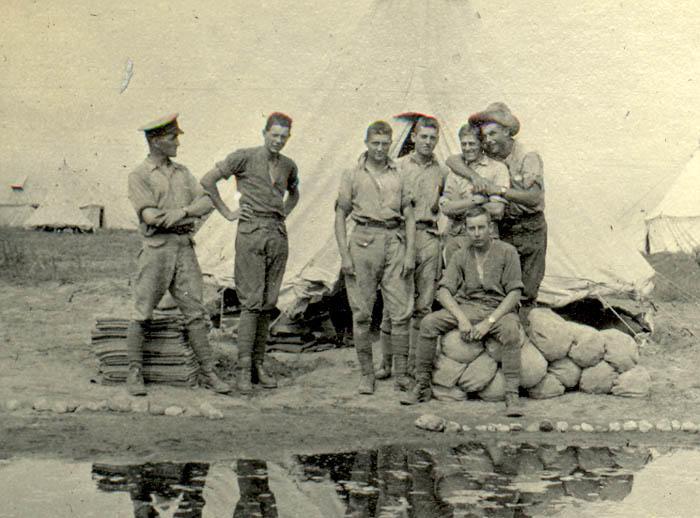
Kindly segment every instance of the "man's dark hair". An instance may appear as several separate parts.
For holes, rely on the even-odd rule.
[[[484,215],[487,217],[487,221],[491,222],[491,215],[482,205],[478,205],[471,208],[465,213],[464,218],[465,219],[477,217]]]
[[[269,131],[273,125],[278,125],[282,127],[287,127],[291,132],[292,123],[292,119],[287,115],[283,113],[279,112],[273,112],[268,116],[264,130]]]
[[[417,119],[413,131],[414,134],[417,134],[421,128],[434,128],[438,132],[440,131],[440,127],[439,123],[435,117],[429,116],[422,116]]]
[[[480,141],[482,137],[481,134],[479,125],[474,125],[470,123],[466,123],[460,127],[458,133],[458,137],[461,139],[464,134],[470,133],[476,136]]]
[[[366,140],[368,140],[374,135],[387,135],[392,138],[393,132],[391,126],[387,122],[379,120],[381,121],[376,121],[369,125],[366,131]]]

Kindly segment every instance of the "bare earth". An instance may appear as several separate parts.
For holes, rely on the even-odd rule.
[[[212,459],[222,455],[281,459],[293,453],[325,452],[371,447],[388,443],[457,442],[455,435],[423,432],[412,424],[421,413],[434,413],[472,427],[478,424],[514,422],[504,417],[502,404],[477,401],[450,403],[436,401],[410,408],[401,407],[391,381],[379,382],[377,392],[370,397],[356,395],[358,372],[353,349],[300,354],[272,353],[272,364],[282,376],[279,390],[258,390],[250,397],[216,395],[204,390],[149,385],[149,404],[163,407],[175,405],[192,410],[207,401],[225,414],[222,420],[183,416],[174,417],[112,412],[58,414],[31,410],[32,403],[41,398],[75,404],[126,397],[123,387],[92,384],[97,364],[89,349],[90,330],[97,314],[128,315],[129,287],[127,278],[87,275],[85,280],[25,282],[0,280],[3,296],[0,302],[0,458],[30,455],[74,458],[169,459]],[[655,424],[660,418],[700,421],[700,380],[695,367],[700,364],[698,305],[688,299],[658,302],[657,329],[651,342],[643,348],[641,364],[648,369],[654,381],[649,399],[633,399],[575,393],[544,401],[526,400],[527,417],[521,420],[526,425],[543,419],[606,425],[613,421],[646,419]],[[679,433],[547,434],[512,433],[513,439],[545,440],[549,442],[665,444],[697,441],[697,435]],[[236,347],[215,329],[211,334],[226,379],[234,379],[229,366],[235,363]],[[17,400],[22,406],[11,412],[5,407],[9,400]]]

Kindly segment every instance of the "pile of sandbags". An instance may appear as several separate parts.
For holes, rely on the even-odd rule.
[[[614,329],[599,331],[591,327],[567,321],[549,309],[538,308],[531,311],[529,317],[529,336],[522,334],[520,342],[521,374],[520,385],[532,398],[542,399],[560,396],[567,390],[578,389],[586,393],[611,394],[628,397],[643,397],[649,394],[650,378],[645,368],[638,366],[639,356],[638,345],[632,337]],[[505,381],[501,368],[502,354],[500,343],[491,336],[482,341],[463,342],[457,329],[441,337],[439,351],[433,374],[436,399],[459,400],[457,392],[472,393],[487,401],[499,401],[504,399]]]
[[[146,382],[191,386],[196,385],[199,366],[194,353],[188,343],[182,317],[178,314],[156,317],[149,322],[143,347],[143,377]],[[92,332],[92,350],[97,359],[101,382],[105,384],[125,383],[129,368],[126,337],[129,319],[115,317],[98,317]]]

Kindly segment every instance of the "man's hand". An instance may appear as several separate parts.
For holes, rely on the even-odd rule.
[[[487,320],[483,320],[473,327],[471,331],[470,336],[473,340],[480,340],[484,338],[488,333],[491,329],[491,324]]]
[[[404,259],[401,272],[401,277],[408,277],[412,275],[415,269],[415,258],[408,254],[407,254]]]
[[[436,215],[439,211],[440,206],[439,206],[441,190],[441,186],[437,185],[435,189],[434,197],[434,201],[431,207],[431,212]]]
[[[349,255],[342,255],[341,258],[341,272],[346,276],[354,276],[355,274],[354,265],[352,259]]]
[[[474,204],[478,205],[482,205],[488,202],[489,198],[486,196],[479,194],[473,194],[472,196],[472,200]]]
[[[479,175],[477,174],[472,174],[469,178],[474,188],[474,192],[478,194],[489,194],[488,191],[489,186],[492,185],[491,183]]]
[[[247,205],[241,205],[239,208],[238,215],[241,221],[250,221],[253,219],[254,215],[251,207]]]
[[[472,330],[472,326],[468,318],[461,318],[458,322],[458,328],[460,333],[460,337],[462,341],[466,342],[470,340]]]
[[[164,211],[162,222],[162,226],[166,228],[170,228],[176,225],[180,221],[186,217],[186,211],[181,208],[179,209],[173,209]]]

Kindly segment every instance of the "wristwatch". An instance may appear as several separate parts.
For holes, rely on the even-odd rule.
[[[508,188],[504,186],[501,186],[500,189],[500,193],[498,193],[502,196],[505,196],[506,192],[507,192]]]
[[[496,320],[490,315],[487,319],[490,325],[494,325],[496,322]]]

